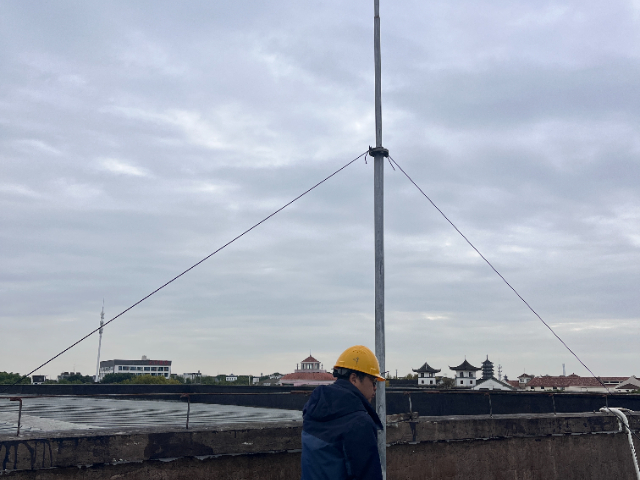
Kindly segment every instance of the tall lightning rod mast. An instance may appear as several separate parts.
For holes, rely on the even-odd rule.
[[[374,202],[375,256],[375,353],[380,365],[381,373],[385,376],[385,343],[384,310],[384,191],[384,159],[390,154],[382,145],[381,77],[380,19],[379,14],[379,0],[374,0],[374,47],[375,69],[375,114],[376,148],[369,148],[369,153],[374,159]],[[382,422],[383,430],[378,433],[378,448],[382,469],[383,479],[386,479],[386,393],[385,382],[380,382],[378,388],[376,396],[376,411]]]
[[[103,301],[102,309],[100,317],[99,342],[99,345],[97,359],[96,373],[94,381],[97,382],[100,380],[99,373],[100,360],[101,344],[103,331],[104,319],[104,298]]]

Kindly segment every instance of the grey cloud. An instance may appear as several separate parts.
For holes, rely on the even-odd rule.
[[[103,296],[112,316],[267,215],[373,144],[372,7],[368,2],[308,4],[292,2],[176,3],[20,2],[0,6],[2,76],[0,93],[0,321],[15,345],[33,345],[18,361],[12,346],[0,353],[0,369],[24,372],[95,326]],[[637,16],[626,3],[601,6],[595,2],[494,3],[382,2],[384,143],[400,163],[538,310],[602,374],[632,374],[618,368],[634,362],[632,340],[637,332],[638,172]],[[350,343],[373,344],[372,167],[361,161],[105,329],[104,356],[171,356],[178,371],[289,371],[310,350],[327,365]],[[386,199],[388,368],[403,374],[427,360],[441,369],[466,357],[479,363],[488,352],[512,376],[523,372],[557,373],[562,362],[581,374],[577,364],[404,178],[386,166]],[[49,375],[77,366],[91,372],[97,343],[92,339],[48,368]]]

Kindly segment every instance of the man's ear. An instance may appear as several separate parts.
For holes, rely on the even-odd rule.
[[[356,381],[358,378],[356,374],[352,372],[349,377],[349,381],[354,385],[356,385]]]

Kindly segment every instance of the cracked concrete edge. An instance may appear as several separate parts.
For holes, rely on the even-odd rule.
[[[277,423],[245,424],[231,424],[187,430],[183,428],[157,428],[62,432],[43,434],[32,433],[18,437],[0,436],[0,471],[33,470],[102,464],[131,463],[182,458],[208,458],[226,455],[247,455],[280,452],[299,452],[302,421],[286,421]],[[617,419],[611,415],[596,413],[561,415],[516,415],[460,417],[419,417],[414,413],[388,417],[387,440],[388,444],[410,444],[414,443],[464,441],[521,437],[537,437],[600,433],[619,433]],[[640,426],[640,416],[629,414],[631,426],[636,431]]]

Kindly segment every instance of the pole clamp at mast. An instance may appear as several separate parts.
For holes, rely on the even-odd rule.
[[[368,156],[374,157],[378,155],[382,155],[384,157],[389,157],[389,150],[383,147],[373,147],[369,146]]]

